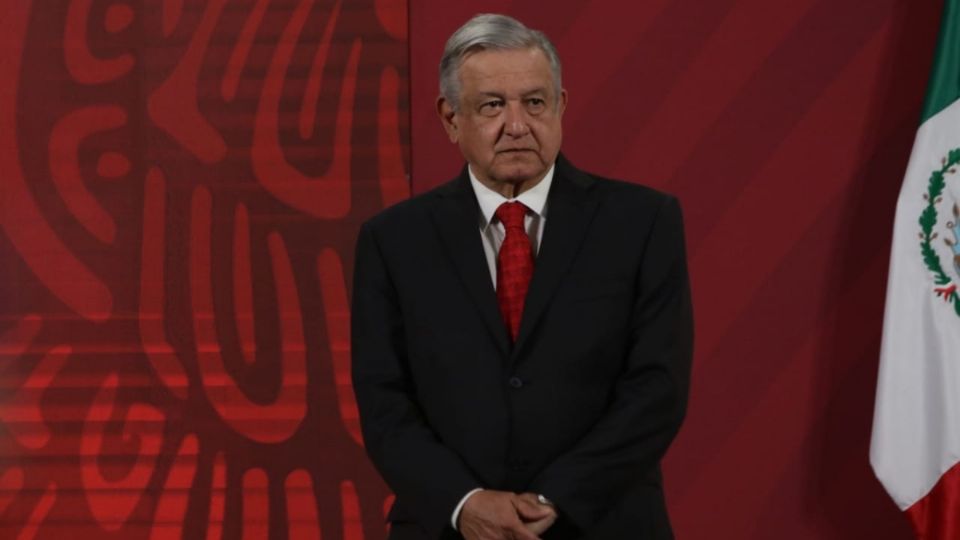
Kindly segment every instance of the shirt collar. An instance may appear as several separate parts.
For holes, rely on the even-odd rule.
[[[555,168],[555,163],[549,169],[541,181],[515,198],[509,199],[481,183],[474,174],[470,166],[467,167],[470,181],[479,204],[481,211],[482,226],[485,227],[490,224],[498,207],[504,202],[519,201],[539,217],[545,217],[547,198],[554,174]]]

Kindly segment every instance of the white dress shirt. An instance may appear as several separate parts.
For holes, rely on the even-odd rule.
[[[542,240],[546,217],[547,198],[554,174],[555,165],[552,165],[542,180],[515,198],[509,199],[481,183],[468,165],[469,178],[480,207],[479,230],[494,290],[497,284],[497,256],[505,236],[505,229],[502,223],[495,218],[495,212],[503,202],[519,201],[529,209],[523,222],[535,257],[538,252]],[[475,488],[466,494],[457,505],[451,517],[451,525],[456,530],[459,515],[468,498],[483,488]]]
[[[524,223],[534,256],[538,253],[545,225],[547,196],[553,179],[555,166],[551,166],[542,180],[515,198],[510,199],[484,185],[477,178],[468,166],[469,177],[480,208],[479,227],[485,254],[494,288],[496,288],[497,262],[497,255],[505,236],[505,229],[502,223],[495,218],[495,212],[503,202],[517,201],[525,205],[529,210],[525,216]]]

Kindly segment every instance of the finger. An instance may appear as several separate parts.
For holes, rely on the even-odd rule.
[[[527,529],[526,527],[521,526],[520,528],[514,531],[510,531],[505,538],[512,540],[540,540],[540,537]]]
[[[539,520],[555,513],[552,507],[536,502],[525,496],[520,496],[513,502],[520,517],[525,521]]]
[[[540,495],[532,493],[527,492],[518,495],[518,497],[538,507],[548,507],[553,508],[553,504],[548,501]]]
[[[508,528],[508,538],[512,538],[515,540],[540,540],[537,534],[529,530],[524,524],[517,521]]]
[[[553,525],[556,521],[557,517],[553,515],[542,519],[525,523],[525,525],[534,535],[541,535]]]

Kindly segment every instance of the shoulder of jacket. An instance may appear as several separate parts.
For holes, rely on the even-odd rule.
[[[428,211],[441,195],[448,185],[444,184],[426,192],[411,197],[383,209],[365,221],[364,227],[375,230],[401,228],[420,221],[427,216]]]

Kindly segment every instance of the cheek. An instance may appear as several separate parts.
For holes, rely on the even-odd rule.
[[[462,132],[459,141],[459,145],[463,154],[476,161],[485,161],[493,151],[494,142],[490,140],[489,136],[481,130],[475,129],[468,132]]]
[[[543,124],[536,127],[535,134],[542,147],[550,148],[559,146],[562,137],[562,133],[559,125]]]
[[[479,126],[478,131],[483,140],[490,142],[496,142],[499,136],[502,131],[500,123],[493,122]]]
[[[470,134],[470,142],[477,152],[487,152],[492,151],[493,147],[497,140],[498,131],[494,128],[487,126],[477,126]]]

